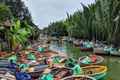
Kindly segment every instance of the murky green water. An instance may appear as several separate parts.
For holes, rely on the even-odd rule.
[[[107,76],[103,79],[100,80],[120,80],[120,57],[105,56],[103,56],[105,60],[104,61],[101,65],[104,65],[108,67],[108,69]],[[77,59],[81,56],[83,56],[88,55],[93,53],[91,52],[81,52],[79,48],[80,47],[76,47],[72,44],[65,42],[63,44],[58,42],[52,42],[52,45],[54,49],[66,52],[69,56],[74,58]]]

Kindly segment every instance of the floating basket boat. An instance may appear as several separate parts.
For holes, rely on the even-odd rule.
[[[82,68],[84,73],[82,74],[87,75],[93,77],[98,80],[104,77],[105,77],[105,76],[107,73],[107,67],[105,66],[94,65],[92,66],[87,66]]]
[[[80,57],[78,62],[80,62],[78,63],[82,66],[90,65],[99,64],[103,62],[104,60],[104,58],[100,56],[96,55],[95,56],[96,59],[95,60],[90,62],[91,63],[87,63],[83,62],[83,59],[84,61],[87,56]],[[88,56],[90,59],[92,58]]]
[[[12,72],[7,68],[0,68],[0,80],[16,80],[15,76],[11,74],[13,74],[13,72]]]
[[[53,68],[51,72],[54,76],[54,78],[58,78],[61,79],[65,77],[73,75],[72,74],[72,73],[71,69],[65,68],[54,68],[54,70]]]
[[[71,75],[73,76],[66,77],[61,80],[97,80],[95,78],[84,75],[80,75],[76,76],[77,75]]]
[[[45,70],[44,69],[48,68],[48,65],[38,65],[34,67],[30,67],[28,70],[29,75],[30,74],[33,79],[35,79],[39,78],[40,74],[43,74],[41,73]]]

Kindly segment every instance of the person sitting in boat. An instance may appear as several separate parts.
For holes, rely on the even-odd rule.
[[[37,49],[37,51],[38,51],[42,53],[45,51],[44,47],[39,46]]]
[[[91,60],[94,64],[97,60],[97,56],[95,55],[90,55]]]
[[[43,71],[42,77],[39,78],[39,80],[54,80],[54,78],[52,74],[50,73],[51,71],[51,69],[47,69],[49,68],[45,69],[44,73]]]
[[[47,60],[47,65],[48,63],[49,67],[53,67],[53,61],[50,56]]]
[[[83,40],[80,40],[80,47],[83,47]]]
[[[29,74],[25,72],[17,71],[15,75],[16,76],[16,80],[32,80],[31,76]]]
[[[94,42],[90,41],[89,43],[91,48],[95,47],[94,46]]]
[[[65,62],[65,66],[68,67],[72,67],[72,64],[75,64],[76,61],[72,58],[68,58]]]
[[[115,53],[117,52],[117,48],[115,48],[112,44],[110,48],[110,53],[114,54]]]
[[[87,64],[91,63],[92,62],[90,57],[88,55],[86,58],[82,60],[82,63]]]
[[[32,61],[36,61],[36,57],[32,52],[28,52],[27,57],[27,59]]]
[[[16,68],[18,67],[16,63],[12,60],[10,60],[10,65],[9,63],[8,67],[11,71],[16,72]]]
[[[82,73],[82,69],[78,63],[77,62],[74,64],[70,64],[74,67],[71,68],[73,72],[73,75],[81,75]]]
[[[24,67],[28,64],[21,64],[17,65],[15,73],[16,80],[32,80],[31,76],[27,73],[24,71],[23,72],[23,67]]]
[[[59,56],[55,56],[54,58],[53,56],[53,63],[55,64],[59,64],[60,62],[60,57]]]
[[[9,56],[8,61],[12,62],[11,61],[13,62],[11,63],[16,63],[17,61],[17,57],[18,56],[14,55],[10,57]]]
[[[26,64],[22,63],[23,64],[19,64],[18,66],[21,71],[24,72],[27,70],[28,70],[29,66],[30,65]]]
[[[86,42],[85,47],[88,48],[92,48],[93,46],[93,42],[87,41]]]
[[[115,48],[114,49],[112,45],[110,46],[105,46],[104,51],[105,51],[109,54],[113,53],[117,51]]]
[[[87,43],[86,42],[84,39],[83,44],[84,49],[85,48]]]

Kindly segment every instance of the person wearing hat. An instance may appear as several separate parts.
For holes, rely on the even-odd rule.
[[[51,71],[52,70],[48,68],[44,70],[42,77],[41,76],[39,80],[54,80],[54,78],[52,74],[50,73]]]

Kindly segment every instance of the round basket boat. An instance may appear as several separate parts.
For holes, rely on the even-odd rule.
[[[48,65],[39,65],[32,67],[28,69],[28,73],[30,74],[33,79],[38,79],[41,74],[43,73],[44,69],[48,68]]]
[[[0,68],[0,80],[16,80],[15,76],[13,74],[9,69],[5,68]]]
[[[84,75],[80,75],[76,76],[77,75],[71,75],[73,76],[66,77],[61,80],[97,80],[95,78]]]
[[[60,79],[64,78],[68,76],[71,76],[72,74],[72,73],[71,69],[67,68],[55,68],[51,70],[51,74],[53,74],[55,79],[57,78]]]
[[[90,66],[82,67],[84,73],[83,74],[83,75],[87,75],[93,77],[98,80],[105,77],[107,73],[107,67],[105,66],[93,65],[94,66]]]
[[[104,60],[105,59],[101,56],[96,55],[96,59],[95,62],[91,62],[87,64],[88,63],[83,63],[83,61],[87,56],[80,57],[78,62],[81,66],[92,65],[99,64],[103,62]],[[89,56],[88,55],[88,57],[89,57]]]

